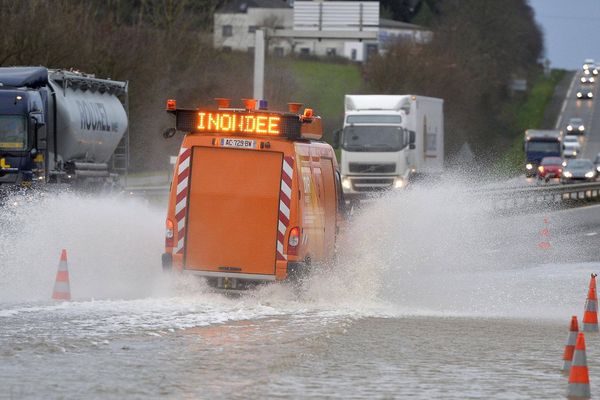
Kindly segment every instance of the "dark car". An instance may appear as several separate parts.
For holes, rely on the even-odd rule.
[[[573,181],[594,181],[597,176],[597,172],[594,164],[591,160],[587,159],[569,159],[563,169],[561,178],[561,182],[565,183]]]
[[[593,97],[593,93],[591,88],[587,87],[580,87],[576,94],[577,99],[584,100],[591,100]]]
[[[562,173],[563,167],[563,162],[562,158],[558,157],[544,157],[541,162],[538,168],[537,175],[538,179],[542,180],[543,179],[547,182],[552,178],[560,178]]]
[[[582,119],[580,118],[570,118],[568,123],[566,127],[567,134],[570,135],[580,135],[585,134],[585,126]]]

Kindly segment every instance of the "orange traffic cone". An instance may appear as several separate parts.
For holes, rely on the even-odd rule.
[[[567,393],[567,398],[572,399],[588,399],[591,397],[588,371],[586,355],[584,334],[579,332],[577,339],[570,372]]]
[[[585,305],[582,332],[599,332],[598,319],[597,310],[598,312],[598,302],[596,293],[596,289],[595,274],[592,274],[588,295]]]
[[[538,247],[545,250],[549,249],[551,246],[550,242],[548,241],[549,233],[549,229],[546,227],[540,231],[542,238],[542,240],[538,243]],[[544,217],[544,224],[548,224],[550,222],[549,221],[548,217]]]
[[[67,259],[67,253],[65,249],[62,249],[60,260],[53,292],[52,298],[56,300],[71,300],[71,296],[70,289],[68,268]]]
[[[578,332],[578,325],[577,316],[572,316],[569,335],[568,334],[567,343],[564,350],[563,360],[564,360],[562,369],[563,373],[568,374],[570,371],[571,366]]]

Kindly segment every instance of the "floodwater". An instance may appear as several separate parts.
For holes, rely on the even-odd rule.
[[[143,200],[117,196],[100,198],[67,193],[14,196],[0,210],[0,368],[1,398],[242,398],[377,398],[454,399],[477,398],[563,398],[568,380],[559,372],[571,315],[582,315],[590,272],[599,271],[600,207],[554,212],[499,214],[490,207],[492,199],[473,200],[462,183],[452,185],[415,189],[368,204],[353,215],[340,242],[340,261],[317,272],[296,287],[283,284],[265,286],[235,299],[209,292],[202,282],[190,277],[162,275],[159,267],[163,241],[164,210]],[[61,248],[67,248],[73,302],[49,301]],[[600,341],[598,336],[586,335],[592,394],[600,394]],[[551,248],[540,249],[539,242],[548,242]]]

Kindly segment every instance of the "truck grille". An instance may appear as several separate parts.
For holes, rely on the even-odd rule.
[[[372,179],[352,178],[351,180],[354,190],[359,192],[378,191],[390,189],[394,183],[394,178],[378,178]]]
[[[362,163],[350,162],[349,165],[349,171],[352,173],[394,173],[396,169],[396,163]]]

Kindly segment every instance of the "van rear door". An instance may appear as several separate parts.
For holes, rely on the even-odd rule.
[[[275,275],[279,196],[283,153],[225,148],[194,147],[192,157],[184,269],[202,271]]]

